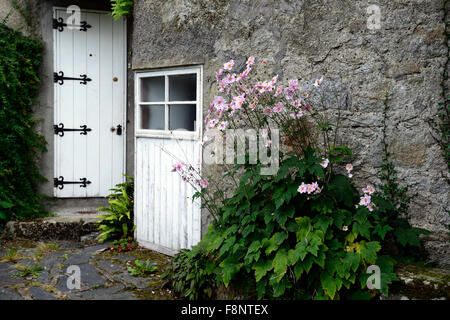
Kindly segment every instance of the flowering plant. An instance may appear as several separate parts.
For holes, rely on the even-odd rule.
[[[395,216],[395,208],[370,184],[359,192],[352,181],[352,154],[349,148],[336,145],[340,116],[339,107],[336,125],[328,121],[323,99],[316,103],[313,94],[325,80],[321,78],[314,81],[309,91],[301,89],[298,79],[287,80],[284,84],[277,76],[261,78],[252,81],[250,76],[256,62],[251,56],[240,73],[231,73],[235,64],[233,60],[226,62],[216,75],[219,94],[214,99],[205,118],[206,134],[203,143],[216,143],[216,147],[205,157],[221,155],[218,145],[230,138],[228,129],[257,127],[261,131],[260,139],[267,150],[258,150],[273,155],[278,143],[273,137],[276,129],[280,131],[284,149],[280,153],[279,166],[273,175],[261,175],[262,163],[239,163],[226,167],[224,178],[230,178],[236,186],[232,195],[226,198],[225,192],[210,179],[202,178],[200,172],[182,163],[177,163],[173,168],[198,189],[197,194],[216,219],[201,242],[192,251],[182,252],[187,266],[199,261],[204,262],[203,281],[196,287],[187,289],[190,283],[187,278],[175,273],[175,287],[182,291],[185,286],[189,297],[194,290],[212,293],[204,287],[220,284],[227,286],[231,284],[248,295],[261,298],[334,299],[345,298],[368,299],[381,293],[387,296],[389,283],[397,279],[393,271],[395,260],[386,253],[384,242],[394,231],[390,217]],[[374,285],[367,270],[370,265],[379,266],[382,275]],[[416,239],[402,245],[417,245]],[[184,267],[183,274],[190,274]],[[262,68],[268,64],[262,60]],[[251,160],[250,154],[244,159]]]

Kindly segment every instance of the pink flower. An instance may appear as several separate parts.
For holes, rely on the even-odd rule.
[[[207,129],[212,128],[214,128],[218,122],[218,120],[216,119],[211,119],[208,124],[207,127]]]
[[[268,149],[270,147],[272,142],[270,141],[272,140],[267,140],[265,145]]]
[[[308,184],[307,187],[307,193],[310,194],[315,190],[311,184]]]
[[[302,193],[306,193],[307,189],[307,185],[302,182],[302,184],[298,187],[297,191],[302,194]]]
[[[203,179],[199,181],[199,185],[204,189],[206,189],[208,187],[209,183],[206,179]]]
[[[296,114],[294,113],[290,113],[290,117],[294,119],[296,119]]]
[[[267,116],[270,116],[272,113],[272,109],[270,107],[266,107],[264,110],[264,114]]]
[[[263,59],[262,62],[263,65],[266,66],[267,66],[268,62],[267,59]]]
[[[173,169],[170,171],[175,172],[181,172],[184,166],[184,163],[182,162],[177,162],[177,163],[173,165]]]
[[[301,118],[303,115],[303,113],[300,109],[300,111],[298,111],[297,115],[296,113],[296,118]]]
[[[349,163],[349,164],[346,165],[346,169],[348,172],[349,174],[353,169],[353,165]]]
[[[255,103],[251,103],[249,106],[250,109],[253,110],[256,108],[256,104]]]
[[[232,70],[232,68],[234,65],[234,60],[230,60],[230,61],[224,64],[224,69],[227,70]]]
[[[225,99],[223,97],[219,96],[215,96],[213,103],[216,108],[221,107],[225,104]]]
[[[224,91],[226,87],[226,83],[224,81],[220,81],[219,84],[219,91],[223,92]]]
[[[313,182],[311,185],[311,186],[313,190],[313,191],[318,189],[319,187],[317,182]]]
[[[293,91],[299,90],[298,89],[298,80],[296,79],[293,79],[289,80],[289,89]]]
[[[276,97],[280,95],[283,91],[283,86],[279,86],[276,90],[274,96]]]
[[[374,187],[370,185],[369,185],[365,188],[363,188],[363,191],[364,193],[373,194],[375,191]]]
[[[371,202],[371,196],[367,195],[364,195],[364,196],[360,198],[360,200],[359,205],[368,206]]]
[[[278,75],[277,75],[273,77],[271,81],[272,86],[273,85],[277,82],[278,78]]]
[[[265,138],[268,136],[268,130],[267,128],[263,128],[261,131],[261,135],[264,139]]]
[[[295,99],[297,100],[294,100],[292,104],[293,106],[298,108],[299,106],[300,108],[301,103],[300,99]]]
[[[314,87],[318,87],[322,82],[323,81],[323,77],[319,78],[321,79],[317,79],[313,85]]]
[[[228,124],[228,121],[223,121],[219,124],[218,129],[222,131],[225,130]]]
[[[320,165],[324,168],[326,168],[327,167],[329,163],[329,159],[327,159],[323,160],[321,163],[320,161]]]
[[[255,59],[254,57],[249,57],[246,63],[248,65],[246,66],[251,66],[253,63],[254,65]]]
[[[280,102],[278,102],[273,109],[273,112],[278,113],[282,111],[283,109],[283,104]]]

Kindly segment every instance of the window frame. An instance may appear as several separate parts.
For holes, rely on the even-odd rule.
[[[154,70],[135,71],[135,137],[161,138],[179,139],[192,140],[200,140],[202,129],[202,105],[202,83],[203,67],[201,66],[196,66],[169,68]],[[182,75],[185,74],[196,74],[197,83],[196,84],[196,101],[169,101],[169,76],[174,75]],[[195,131],[187,131],[169,130],[169,105],[176,105],[179,104],[186,104],[195,105],[196,109]],[[165,127],[167,130],[141,129],[141,106],[145,106],[148,105],[164,105],[165,109]],[[156,77],[160,77],[163,76],[165,80],[165,96],[164,101],[154,102],[145,102],[141,101],[141,81],[143,78]]]

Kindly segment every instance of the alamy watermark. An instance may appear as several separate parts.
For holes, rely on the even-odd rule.
[[[66,284],[68,289],[71,290],[75,290],[73,289],[79,290],[81,287],[81,270],[79,266],[75,265],[71,265],[67,268],[66,272],[69,276],[67,279]]]
[[[257,164],[258,160],[263,166],[260,172],[261,175],[274,175],[278,172],[279,164],[279,157],[280,145],[279,140],[280,134],[278,129],[274,129],[262,128],[257,131],[254,129],[229,129],[222,131],[218,129],[213,129],[206,131],[204,139],[204,163],[211,165],[214,164],[245,164],[248,156],[248,164]]]
[[[376,265],[370,265],[367,269],[367,273],[371,274],[367,280],[366,285],[368,289],[381,289],[381,274],[380,267]]]

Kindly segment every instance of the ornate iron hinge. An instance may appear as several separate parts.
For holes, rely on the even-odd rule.
[[[79,76],[82,78],[64,77],[64,74],[61,70],[59,73],[54,72],[54,83],[58,83],[61,85],[65,84],[64,83],[64,80],[81,80],[80,84],[82,84],[86,85],[88,81],[92,81],[89,77],[88,79],[86,74],[83,74]]]
[[[88,178],[80,178],[80,181],[64,181],[64,177],[62,176],[58,177],[60,178],[54,178],[54,187],[57,188],[62,189],[64,188],[64,184],[80,184],[80,187],[86,188],[88,184],[91,184],[91,182],[86,179]]]
[[[80,134],[81,135],[87,135],[87,132],[93,131],[92,130],[91,128],[87,128],[87,125],[81,125],[80,128],[82,129],[77,129],[69,128],[71,129],[64,128],[64,124],[62,123],[58,124],[60,125],[54,125],[54,134],[56,134],[62,137],[64,136],[64,131],[81,131]]]
[[[86,23],[88,22],[84,21],[80,21],[80,25],[69,24],[65,23],[63,19],[62,18],[58,18],[58,19],[53,18],[53,29],[55,29],[61,32],[64,30],[64,27],[80,27],[79,31],[84,31],[86,32],[88,28],[91,28],[92,26]]]

